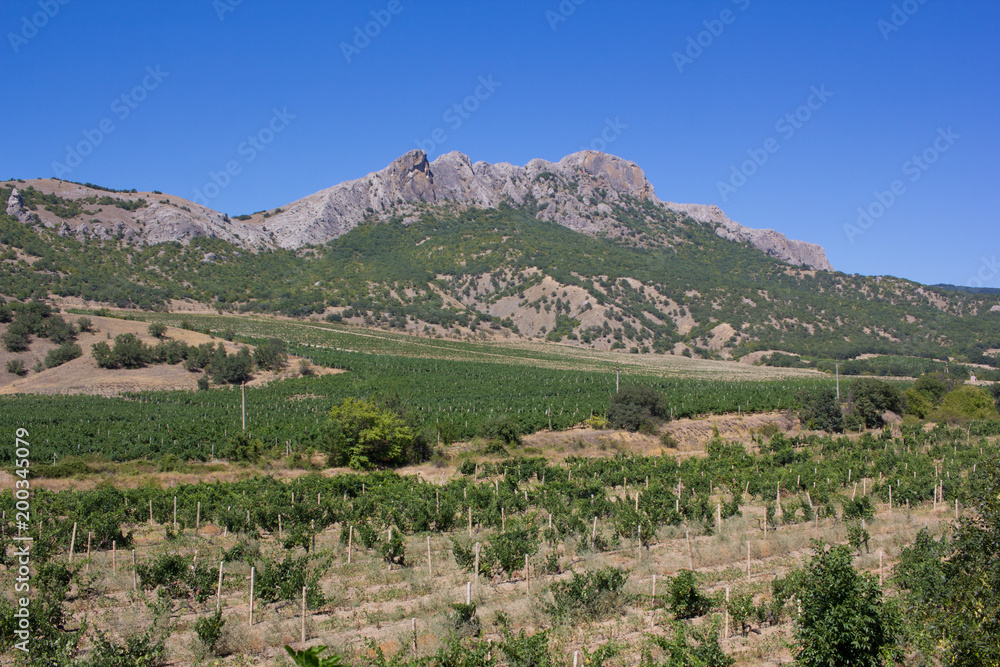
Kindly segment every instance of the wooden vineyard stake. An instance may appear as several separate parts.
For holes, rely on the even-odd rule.
[[[200,500],[197,503],[196,515],[196,519],[195,534],[197,535],[199,531],[200,525]]]
[[[152,498],[150,499],[149,502],[149,522],[152,526],[153,522]]]
[[[116,574],[116,543],[113,539],[112,544],[112,568],[113,574]]]
[[[692,548],[689,531],[686,531],[686,537],[688,549],[689,557],[689,569],[693,571],[694,570],[693,561],[693,553]]]
[[[725,592],[725,599],[726,603],[725,614],[724,633],[723,637],[728,640],[730,633],[730,629],[729,608],[728,610],[730,599],[730,587],[726,585]]]
[[[301,641],[306,642],[306,599],[307,587],[303,586],[302,590],[301,607]]]
[[[472,512],[471,506],[469,506],[468,511],[468,527],[469,537],[471,538],[473,535]]]
[[[428,571],[429,577],[433,577],[432,558],[431,545],[430,534],[427,537],[427,545],[428,567]]]
[[[176,494],[173,498],[173,530],[176,534],[177,528],[177,498]]]
[[[751,581],[751,546],[749,540],[747,543],[747,579],[748,585]]]
[[[882,586],[883,584],[883,552],[880,548],[879,555],[879,585]]]
[[[217,589],[217,602],[216,609],[218,612],[221,608],[221,591],[223,579],[223,565],[224,561],[220,560],[219,565],[219,571]]]
[[[530,577],[529,562],[529,558],[528,554],[525,554],[525,582],[526,586],[525,588],[527,596],[530,596]]]
[[[71,539],[68,558],[68,562],[71,563],[73,562],[74,549],[75,543],[75,537],[77,528],[77,524],[75,521],[72,528]]]
[[[281,515],[280,512],[277,516],[278,524],[278,536],[279,540],[283,540]]]
[[[136,558],[135,549],[132,549],[131,555],[132,557],[133,583],[133,590],[137,591],[138,587],[137,582],[137,575]]]
[[[249,624],[252,628],[253,622],[254,598],[255,571],[255,567],[252,566],[250,576],[250,590],[249,613]]]
[[[353,531],[353,526],[350,526],[349,529],[348,554],[347,563],[349,564],[351,563],[352,553]]]
[[[85,568],[85,573],[89,573],[89,569],[91,556],[91,547],[92,531],[88,531],[87,544],[87,562]]]
[[[471,598],[472,582],[468,580],[466,588],[466,606],[471,605]]]
[[[412,642],[412,652],[415,657],[417,653],[417,639],[416,622],[416,618],[411,618]]]

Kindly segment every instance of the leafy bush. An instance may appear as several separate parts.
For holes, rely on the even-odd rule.
[[[853,519],[871,521],[875,515],[875,506],[870,496],[859,496],[853,500],[845,501],[843,508],[843,519],[848,520]]]
[[[160,322],[152,322],[148,327],[148,333],[154,337],[160,339],[164,337],[167,331],[166,325]]]
[[[668,605],[677,619],[688,619],[705,615],[711,608],[713,601],[698,589],[696,574],[690,570],[683,570],[670,580],[668,591]]]
[[[19,376],[23,376],[27,372],[21,359],[13,359],[6,362],[6,371]]]
[[[287,360],[287,347],[284,341],[276,338],[272,338],[267,341],[257,346],[254,352],[253,357],[254,362],[257,367],[263,370],[279,371],[283,368]]]
[[[673,622],[671,636],[647,635],[650,646],[644,649],[641,665],[647,667],[658,664],[680,667],[730,667],[735,664],[735,660],[724,652],[719,642],[719,632],[718,621],[703,629],[690,629],[690,634],[693,644],[689,639],[688,630],[683,623]],[[651,648],[657,649],[664,654],[664,662],[654,662]]]
[[[597,619],[608,615],[617,608],[623,587],[628,577],[628,573],[612,567],[608,567],[597,571],[580,573],[574,573],[571,580],[554,582],[551,587],[553,602],[546,610],[557,620]]]
[[[489,421],[482,427],[482,435],[489,439],[499,440],[509,446],[520,445],[522,441],[521,435],[521,427],[514,419],[508,416],[502,416]]]
[[[989,419],[1000,419],[1000,415],[990,394],[979,387],[971,385],[963,385],[944,395],[938,408],[931,414],[931,418],[937,421],[962,422],[972,419],[982,420]]]
[[[341,667],[345,665],[344,659],[341,655],[334,652],[326,656],[321,656],[328,648],[326,645],[316,646],[301,650],[294,649],[286,644],[285,649],[295,665],[299,667]]]
[[[256,581],[261,602],[290,601],[300,600],[303,587],[307,589],[306,597],[308,608],[316,609],[326,602],[319,583],[324,567],[317,567],[310,571],[309,564],[312,557],[307,555],[297,558],[287,555],[280,561],[265,559],[257,571]]]
[[[195,630],[199,639],[211,653],[221,656],[219,643],[222,637],[225,621],[222,617],[221,609],[217,609],[213,615],[198,618],[195,623]]]
[[[795,653],[797,663],[808,667],[847,664],[876,667],[887,663],[896,649],[896,641],[901,629],[901,622],[895,606],[886,602],[876,579],[872,575],[857,572],[852,565],[850,551],[846,545],[837,545],[826,550],[816,542],[813,556],[801,576],[796,594],[801,601],[802,612],[796,619],[795,635],[797,642]]]
[[[193,567],[193,559],[181,555],[161,554],[150,563],[140,563],[136,565],[136,572],[141,587],[146,590],[160,589],[161,593],[173,599],[190,597],[200,602],[205,601],[214,589],[215,578],[211,570]]]
[[[414,438],[412,431],[399,416],[388,410],[382,410],[372,401],[348,398],[330,410],[322,438],[329,454],[331,465],[347,465],[356,469],[368,469],[377,466],[397,465],[404,463],[404,453]]]
[[[799,417],[806,428],[838,433],[844,431],[844,421],[842,411],[836,400],[836,393],[832,387],[819,387],[817,388],[800,390],[796,397],[801,406]]]
[[[88,667],[159,667],[167,664],[165,660],[165,638],[154,641],[149,630],[145,633],[125,638],[122,643],[118,643],[107,635],[99,632],[96,638],[91,652],[93,657],[88,663]]]
[[[82,356],[82,349],[77,345],[71,342],[63,343],[60,347],[51,350],[46,354],[45,361],[46,368],[53,368],[72,360]]]
[[[670,415],[669,407],[660,393],[651,387],[628,385],[623,387],[620,391],[612,395],[607,417],[610,424],[615,428],[637,431],[643,427],[651,428],[660,420],[668,419]]]

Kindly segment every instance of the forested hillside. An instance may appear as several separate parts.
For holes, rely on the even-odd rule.
[[[869,277],[796,267],[770,257],[750,245],[723,240],[710,226],[648,201],[622,195],[606,215],[614,221],[607,232],[592,237],[537,218],[537,203],[488,209],[419,205],[419,219],[369,220],[325,245],[252,252],[218,238],[196,237],[189,243],[134,244],[123,238],[78,237],[0,213],[0,290],[20,301],[55,294],[123,307],[166,309],[170,300],[189,299],[225,311],[249,311],[325,318],[437,334],[522,336],[603,349],[727,358],[760,350],[777,350],[807,356],[810,362],[875,353],[955,360],[996,366],[998,359],[989,352],[1000,347],[1000,297],[994,294],[948,291],[890,277]],[[76,204],[28,190],[20,192],[25,206],[57,212]],[[10,196],[11,188],[0,188],[0,199]]]

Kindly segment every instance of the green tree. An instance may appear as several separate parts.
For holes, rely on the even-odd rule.
[[[843,414],[836,398],[836,393],[832,387],[820,387],[812,390],[806,389],[800,391],[797,397],[802,407],[798,415],[807,428],[839,433],[844,430],[844,423]]]
[[[973,419],[981,420],[990,419],[1000,419],[1000,416],[991,395],[981,388],[971,385],[963,385],[947,393],[942,399],[939,407],[931,414],[932,418],[938,421],[958,422]]]
[[[637,432],[640,428],[653,427],[658,421],[668,419],[670,414],[669,407],[661,394],[651,387],[627,385],[621,388],[619,392],[612,394],[607,418],[613,427]]]
[[[111,357],[115,367],[134,368],[144,367],[148,360],[148,349],[136,335],[131,333],[124,333],[116,336],[114,340],[114,346],[111,351]]]
[[[899,414],[903,412],[903,397],[899,389],[891,383],[873,378],[858,378],[851,383],[849,391],[849,402],[851,406],[851,411],[868,429],[883,426],[882,416],[887,410]]]
[[[390,466],[404,463],[404,453],[414,438],[413,432],[398,415],[388,410],[382,410],[374,402],[351,397],[345,399],[330,410],[325,428],[324,439],[331,465],[347,465],[356,469],[368,469],[378,466]]]
[[[166,325],[160,322],[154,322],[149,325],[148,329],[148,333],[156,338],[161,339],[165,336],[167,329]]]
[[[267,341],[257,346],[253,354],[254,362],[259,369],[266,370],[278,371],[283,368],[287,360],[287,347],[284,341],[276,338],[272,338]]]
[[[837,545],[825,550],[820,543],[814,543],[814,554],[800,578],[796,592],[803,609],[796,621],[795,635],[797,640],[796,664],[812,667],[833,667],[842,665],[877,666],[893,664],[901,625],[897,609],[883,600],[882,591],[873,575],[858,572],[852,565],[850,549],[845,545]]]
[[[980,465],[978,505],[970,515],[963,518],[951,539],[934,540],[923,530],[914,543],[900,554],[900,562],[896,569],[896,581],[907,591],[904,600],[915,617],[910,625],[921,632],[924,647],[934,651],[944,647],[947,664],[959,666],[1000,665],[1000,563],[1000,463],[996,459]]]

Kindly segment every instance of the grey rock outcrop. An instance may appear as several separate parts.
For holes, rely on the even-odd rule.
[[[337,185],[294,202],[268,221],[268,226],[280,246],[292,248],[311,243],[323,243],[347,232],[370,215],[382,218],[400,214],[413,215],[420,204],[450,204],[494,209],[505,201],[513,205],[523,205],[530,194],[542,208],[538,218],[550,220],[579,231],[594,233],[601,230],[601,223],[593,223],[584,201],[598,188],[606,189],[612,201],[624,194],[643,199],[655,199],[653,189],[639,166],[618,157],[590,151],[572,154],[555,163],[535,158],[523,167],[503,163],[471,162],[468,156],[457,152],[447,153],[430,162],[423,151],[413,150],[399,158],[383,170]],[[576,193],[556,186],[576,183]]]
[[[5,210],[6,214],[15,218],[22,223],[27,223],[30,219],[31,214],[24,207],[22,198],[18,190],[14,188],[9,196]]]
[[[422,150],[412,150],[378,172],[328,188],[290,204],[267,222],[275,243],[286,248],[323,243],[343,235],[369,217],[384,219],[401,214],[405,221],[415,220],[420,204],[447,204],[463,207],[497,208],[503,201],[518,206],[532,198],[538,205],[537,217],[590,235],[608,231],[614,224],[611,205],[626,197],[651,201],[713,226],[720,237],[736,242],[746,242],[772,256],[795,265],[826,270],[833,270],[821,246],[791,239],[773,230],[747,228],[729,219],[718,207],[660,202],[640,166],[617,156],[586,150],[566,156],[557,163],[535,158],[522,167],[506,163],[471,162],[470,157],[458,152],[447,153],[430,162]],[[599,204],[590,203],[595,194]]]
[[[758,229],[746,227],[730,219],[717,205],[681,204],[666,202],[667,207],[687,215],[700,222],[716,225],[715,233],[722,238],[736,242],[745,242],[771,256],[797,266],[830,271],[834,270],[825,254],[825,250],[818,244],[789,239],[783,234],[771,229]]]

